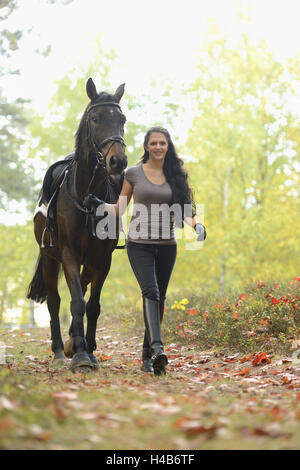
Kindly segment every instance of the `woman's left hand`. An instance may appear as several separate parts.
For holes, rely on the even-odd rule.
[[[206,238],[206,230],[204,226],[205,225],[199,224],[201,223],[196,223],[194,227],[194,229],[197,235],[197,241],[204,241]]]
[[[96,213],[96,211],[99,205],[104,204],[106,203],[92,194],[90,194],[84,198],[83,205],[86,208],[91,212]]]

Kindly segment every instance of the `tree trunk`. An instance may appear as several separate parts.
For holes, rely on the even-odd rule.
[[[3,322],[4,313],[6,297],[7,289],[7,285],[5,281],[3,288],[0,304],[0,326]]]
[[[33,328],[37,325],[35,323],[34,312],[34,301],[30,300],[29,313],[29,327]]]

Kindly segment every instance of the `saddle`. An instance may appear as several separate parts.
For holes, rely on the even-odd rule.
[[[58,234],[56,221],[57,207],[57,201],[59,190],[68,171],[71,167],[74,161],[74,153],[70,153],[64,160],[57,161],[48,168],[44,178],[40,198],[34,214],[33,221],[37,214],[41,213],[45,216],[46,220],[45,228],[43,233],[41,247],[44,247],[44,235],[46,231],[50,231],[50,246],[53,246],[52,235],[57,239]]]
[[[74,161],[74,153],[70,153],[72,154],[67,155],[64,160],[61,160],[56,162],[50,166],[45,175],[42,188],[42,193],[44,202],[49,203],[56,190],[61,184],[63,180],[65,173],[72,165]]]

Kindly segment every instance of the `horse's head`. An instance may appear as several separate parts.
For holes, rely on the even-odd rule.
[[[98,93],[93,80],[89,78],[86,85],[87,94],[91,101],[86,110],[86,118],[87,134],[90,150],[95,151],[99,163],[106,169],[109,174],[121,174],[127,165],[127,158],[125,152],[125,146],[123,138],[124,134],[124,126],[126,118],[121,109],[119,103],[124,93],[125,84],[123,84],[118,87],[114,95],[111,95],[105,92]]]

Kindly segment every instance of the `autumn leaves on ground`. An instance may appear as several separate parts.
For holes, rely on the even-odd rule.
[[[87,374],[70,372],[67,366],[60,368],[53,368],[49,329],[0,330],[1,361],[0,372],[0,448],[5,449],[223,449],[299,449],[300,435],[300,333],[299,277],[285,284],[258,282],[245,291],[222,301],[195,295],[172,301],[166,309],[163,331],[169,363],[167,375],[163,377],[156,377],[140,372],[141,343],[143,328],[140,312],[126,316],[119,311],[113,319],[104,312],[98,324],[96,354],[101,363],[100,371]]]

